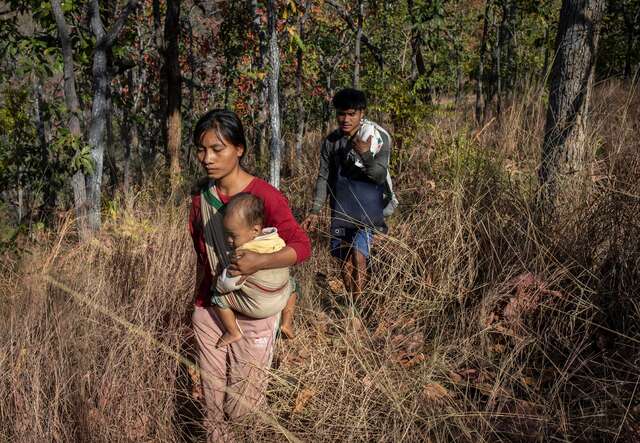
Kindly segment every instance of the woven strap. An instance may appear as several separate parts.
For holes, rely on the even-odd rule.
[[[221,212],[219,211],[224,205],[220,200],[214,185],[209,183],[202,191],[201,195],[202,219],[207,253],[210,264],[212,275],[215,276],[219,274],[219,264],[223,269],[230,265],[229,256],[230,249],[225,239]]]

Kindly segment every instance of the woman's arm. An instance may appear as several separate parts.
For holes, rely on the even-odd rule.
[[[297,252],[292,248],[287,246],[282,249],[273,253],[258,253],[250,251],[242,250],[237,251],[231,258],[232,263],[228,269],[228,275],[232,276],[245,275],[250,275],[260,270],[288,267],[296,264],[297,260]]]
[[[286,198],[276,189],[264,182],[260,181],[256,189],[249,191],[263,200],[265,208],[264,212],[265,226],[276,227],[280,236],[287,245],[279,251],[268,254],[263,254],[247,251],[237,251],[231,260],[230,275],[249,275],[261,269],[272,269],[292,266],[309,258],[311,251],[311,244],[308,237],[295,220]]]

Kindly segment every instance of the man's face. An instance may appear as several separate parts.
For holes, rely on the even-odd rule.
[[[359,129],[360,123],[364,116],[364,110],[349,109],[343,110],[339,109],[335,111],[338,125],[343,134],[350,136],[354,135]]]

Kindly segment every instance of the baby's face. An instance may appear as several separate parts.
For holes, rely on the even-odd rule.
[[[224,217],[223,223],[227,237],[227,241],[232,248],[236,249],[248,242],[252,240],[261,233],[261,226],[257,225],[252,226],[248,225],[242,217],[236,214],[229,214]]]

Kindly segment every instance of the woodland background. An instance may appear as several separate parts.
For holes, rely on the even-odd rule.
[[[264,414],[235,425],[239,438],[248,440],[511,441],[640,441],[639,361],[640,207],[640,101],[637,90],[640,61],[640,2],[636,0],[527,1],[523,0],[449,1],[439,0],[55,1],[0,1],[0,290],[0,339],[6,344],[0,356],[0,435],[8,441],[194,441],[203,437],[203,425],[190,362],[193,356],[188,317],[193,294],[195,258],[186,229],[190,187],[200,174],[190,136],[194,123],[208,108],[229,107],[242,116],[251,148],[245,167],[281,187],[300,221],[309,207],[321,139],[334,125],[330,97],[341,87],[356,86],[368,92],[369,116],[389,130],[394,139],[391,168],[401,205],[389,222],[389,234],[377,236],[365,303],[355,312],[324,247],[327,233],[314,234],[314,257],[296,270],[304,294],[296,322],[300,337],[277,345]]]

